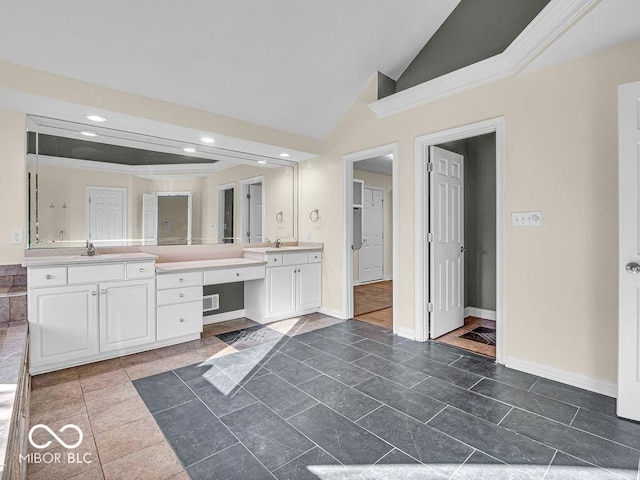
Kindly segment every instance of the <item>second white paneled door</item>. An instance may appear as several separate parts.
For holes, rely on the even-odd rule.
[[[430,161],[433,165],[427,168],[430,188],[429,202],[430,254],[430,332],[431,338],[437,338],[464,325],[464,194],[463,190],[464,156],[433,146],[430,149]]]
[[[383,260],[384,262],[383,233],[383,191],[379,189],[365,187],[363,197],[362,236],[362,245],[359,256],[359,279],[361,283],[384,280]]]

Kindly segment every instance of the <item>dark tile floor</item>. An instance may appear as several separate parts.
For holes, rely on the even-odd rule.
[[[637,479],[640,459],[640,425],[616,418],[614,399],[502,367],[485,357],[441,344],[412,342],[392,335],[389,330],[352,320],[291,337],[262,325],[217,336],[237,348],[236,353],[134,381],[134,385],[192,479],[212,479],[426,479],[529,479]]]

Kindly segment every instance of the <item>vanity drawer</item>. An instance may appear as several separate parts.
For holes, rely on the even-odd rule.
[[[160,341],[191,334],[202,332],[203,328],[202,301],[198,301],[182,304],[163,306],[157,308],[157,340]]]
[[[283,265],[296,265],[308,263],[308,255],[305,251],[304,253],[289,253],[283,254]]]
[[[106,281],[119,280],[124,280],[125,276],[125,263],[115,263],[113,264],[68,266],[68,283],[71,284],[85,283]]]
[[[266,255],[267,267],[276,266],[281,266],[282,264],[283,259],[283,255],[281,254],[268,254]]]
[[[127,279],[151,278],[155,276],[155,262],[146,262],[126,263],[126,271]]]
[[[205,271],[204,274],[204,285],[210,285],[228,283],[259,279],[265,278],[265,266],[261,265],[257,266],[240,267],[220,269]]]
[[[157,306],[165,305],[198,301],[202,301],[203,293],[202,287],[198,286],[193,287],[177,288],[176,289],[160,290],[157,293]]]
[[[66,267],[49,267],[47,268],[28,268],[27,276],[28,278],[28,288],[65,285],[67,281],[67,271]]]
[[[202,274],[201,270],[196,272],[175,273],[169,274],[159,274],[157,277],[157,289],[164,289],[185,287],[194,286],[202,286]]]
[[[309,252],[308,255],[308,263],[320,263],[322,260],[322,252],[318,251],[319,252]]]

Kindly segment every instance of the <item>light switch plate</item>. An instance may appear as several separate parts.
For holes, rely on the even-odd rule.
[[[12,229],[11,231],[11,235],[10,240],[11,244],[22,244],[23,242],[23,230],[21,229]]]
[[[525,212],[512,212],[512,226],[521,227],[537,227],[542,226],[542,211],[527,211]]]

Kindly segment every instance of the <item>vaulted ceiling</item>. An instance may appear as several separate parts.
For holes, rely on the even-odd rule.
[[[114,0],[107,2],[31,0],[0,0],[0,61],[6,61],[110,88],[195,108],[299,135],[322,139],[332,130],[377,70],[397,80],[458,5],[461,0],[403,0],[399,2],[384,0],[334,0],[312,1],[288,0],[181,0]],[[603,0],[529,65],[525,72],[552,65],[640,36],[640,2],[636,0]],[[552,0],[550,4],[570,0]]]

